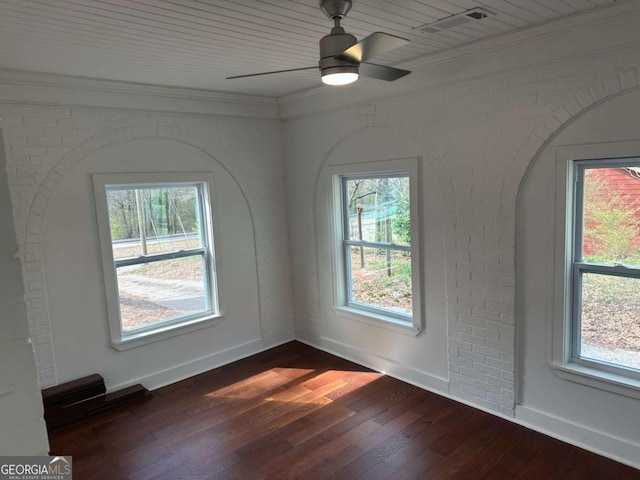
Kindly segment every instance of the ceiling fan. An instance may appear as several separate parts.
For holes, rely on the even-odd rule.
[[[407,39],[380,32],[375,32],[358,42],[356,37],[345,32],[340,23],[350,10],[352,6],[352,0],[320,0],[320,7],[327,17],[335,22],[329,35],[324,36],[320,41],[320,58],[318,66],[313,66],[227,77],[227,79],[234,79],[305,70],[320,69],[322,82],[329,85],[345,85],[356,81],[359,75],[376,79],[388,81],[393,81],[408,75],[410,71],[392,67],[370,63],[367,60],[409,43]]]

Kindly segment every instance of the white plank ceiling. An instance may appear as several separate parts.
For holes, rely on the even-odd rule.
[[[316,0],[0,0],[0,69],[48,73],[150,84],[272,96],[280,96],[317,86],[320,82],[319,73],[314,70],[246,79],[225,80],[225,76],[316,65],[318,60],[318,40],[328,33],[332,25],[319,8]],[[613,3],[616,0],[354,0],[352,10],[343,22],[345,29],[360,39],[375,31],[382,31],[410,39],[411,43],[377,59],[377,63],[393,65],[484,38]],[[437,33],[423,33],[415,28],[479,6],[497,15]]]

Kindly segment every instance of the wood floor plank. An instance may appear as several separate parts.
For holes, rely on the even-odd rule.
[[[640,471],[542,435],[486,413],[426,391],[295,341],[155,391],[153,399],[50,434],[51,454],[74,456],[74,478],[85,480],[108,480],[315,479],[466,479],[640,479]]]
[[[428,474],[434,478],[450,479],[467,478],[482,478],[482,475],[488,470],[487,466],[487,458],[494,445],[498,443],[503,433],[500,429],[496,429],[486,426],[471,435],[434,467],[428,471]]]
[[[345,407],[337,406],[335,408],[327,409],[322,409],[314,419],[308,422],[301,428],[287,436],[287,441],[293,446],[299,445],[339,423],[344,421],[351,416],[355,414],[355,412]]]
[[[419,424],[413,426],[413,429],[408,430],[405,435],[412,440],[406,445],[385,459],[384,462],[396,469],[400,469],[420,455],[424,453],[425,446],[430,444],[434,441],[450,433],[452,431],[446,427],[439,425],[434,425],[430,422],[424,421]]]
[[[355,445],[363,450],[363,454],[336,472],[337,476],[345,478],[356,478],[391,455],[405,446],[410,440],[400,433],[415,423],[420,419],[419,415],[411,411],[407,411],[386,424],[368,436],[355,443]]]
[[[443,461],[445,457],[430,450],[427,447],[421,454],[415,457],[401,468],[397,469],[389,478],[391,480],[402,480],[424,478],[436,478],[425,473],[430,470]]]
[[[336,472],[336,476],[346,478],[359,478],[366,475],[370,470],[384,462],[384,460],[406,446],[411,440],[401,434],[397,434],[387,438],[369,449],[365,449],[360,443],[356,444],[363,450],[363,453]]]
[[[362,438],[364,438],[381,427],[370,419],[345,432],[341,435],[318,448],[306,451],[302,456],[299,451],[294,455],[283,456],[283,458],[271,463],[259,470],[270,478],[304,478],[306,472],[318,464],[327,462],[335,466],[335,459],[342,452],[353,445]]]

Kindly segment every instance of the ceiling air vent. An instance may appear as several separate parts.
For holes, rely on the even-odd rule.
[[[481,8],[474,8],[458,14],[452,15],[443,19],[418,27],[416,28],[425,33],[435,33],[446,30],[489,17],[495,15],[495,13],[489,11]]]

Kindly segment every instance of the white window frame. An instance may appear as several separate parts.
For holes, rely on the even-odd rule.
[[[423,329],[422,305],[421,234],[419,182],[419,164],[417,158],[411,158],[332,166],[327,169],[331,179],[332,195],[330,224],[332,237],[332,266],[334,285],[334,309],[340,317],[365,323],[409,335],[418,335]],[[412,292],[412,315],[373,306],[350,302],[348,297],[349,281],[349,269],[347,263],[346,249],[356,243],[375,248],[379,247],[378,243],[353,241],[345,238],[346,226],[344,215],[345,195],[343,191],[344,179],[359,178],[408,176],[410,192],[411,246],[396,244],[388,245],[397,250],[407,250],[411,252]],[[384,249],[387,244],[381,244]]]
[[[633,369],[579,356],[579,317],[581,292],[580,279],[581,272],[590,272],[640,278],[640,270],[612,265],[591,264],[581,259],[582,215],[582,187],[579,183],[584,168],[617,167],[639,162],[640,142],[623,142],[619,143],[581,145],[559,147],[556,151],[556,235],[553,308],[551,365],[558,376],[564,379],[634,398],[640,398],[640,375]]]
[[[213,220],[215,217],[213,197],[213,175],[207,172],[189,173],[170,172],[162,173],[96,174],[92,175],[106,297],[107,311],[112,346],[118,350],[125,350],[206,327],[218,323],[222,316],[220,309],[220,284],[218,276],[219,269],[214,238]],[[198,204],[203,222],[201,229],[202,247],[174,252],[144,255],[123,259],[114,260],[106,193],[109,186],[128,189],[141,188],[183,187],[193,186],[198,188]],[[190,257],[199,256],[203,259],[204,271],[204,291],[207,296],[208,309],[202,312],[157,322],[127,331],[122,330],[117,272],[117,267]]]

